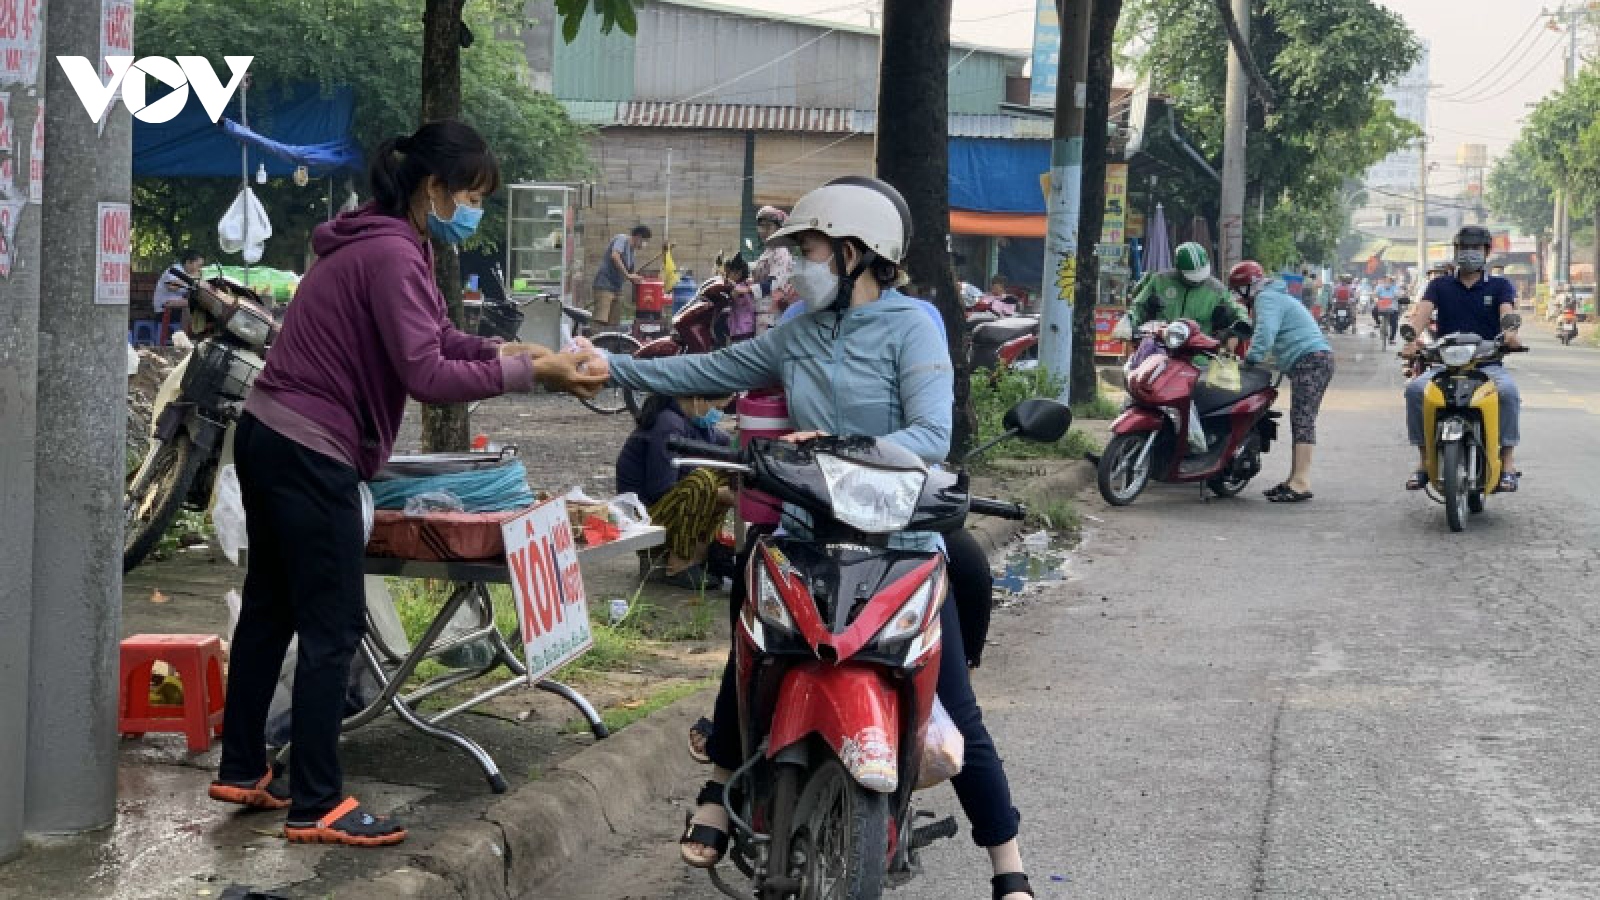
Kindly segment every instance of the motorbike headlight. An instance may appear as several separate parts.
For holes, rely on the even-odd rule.
[[[932,581],[927,581],[910,597],[883,628],[878,635],[878,642],[889,643],[913,636],[921,631],[928,614],[928,610],[934,596],[934,585]]]
[[[1476,354],[1476,347],[1471,345],[1453,345],[1442,348],[1440,352],[1441,361],[1447,366],[1458,367],[1470,363]]]
[[[780,591],[771,578],[765,562],[757,562],[757,598],[756,613],[761,622],[768,627],[791,633],[797,630]]]
[[[926,479],[926,472],[907,470],[890,470],[867,467],[822,452],[816,459],[829,492],[834,517],[843,523],[864,532],[873,534],[890,533],[903,529],[912,519]]]
[[[1166,345],[1169,349],[1177,349],[1183,346],[1191,336],[1191,331],[1188,325],[1182,322],[1173,322],[1166,327],[1164,340]]]
[[[226,328],[231,334],[250,345],[258,347],[265,344],[270,333],[271,323],[246,307],[240,306],[227,320]]]

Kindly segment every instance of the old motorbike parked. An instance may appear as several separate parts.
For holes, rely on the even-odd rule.
[[[931,470],[916,456],[886,439],[821,438],[798,445],[760,437],[741,450],[673,438],[668,449],[693,456],[676,464],[737,472],[747,483],[811,514],[811,534],[762,537],[756,543],[747,573],[749,595],[734,628],[743,764],[732,776],[724,799],[731,821],[731,861],[753,882],[754,896],[763,900],[872,900],[915,874],[919,849],[956,831],[953,820],[919,827],[913,792],[920,780],[924,737],[933,709],[942,647],[940,611],[948,590],[943,554],[889,549],[889,537],[903,531],[944,531],[960,527],[969,513],[1021,519],[1025,511],[1017,505],[969,496],[967,474]],[[1070,410],[1051,400],[1028,400],[1006,415],[1007,435],[1046,442],[1061,438],[1071,423]],[[716,868],[709,870],[714,885],[729,897],[750,898],[727,885]]]
[[[198,342],[162,383],[154,400],[151,447],[126,488],[124,501],[125,529],[123,572],[133,570],[157,544],[182,507],[201,510],[210,506],[217,474],[232,458],[233,429],[254,379],[263,367],[267,349],[278,334],[278,324],[252,291],[237,283],[221,277],[200,281],[174,271],[189,286],[190,333]]]
[[[1469,515],[1483,512],[1488,494],[1496,493],[1501,477],[1499,418],[1499,398],[1494,382],[1481,368],[1502,361],[1507,354],[1527,351],[1504,343],[1504,333],[1520,328],[1521,316],[1511,313],[1501,319],[1502,335],[1491,341],[1473,333],[1458,333],[1423,339],[1420,356],[1422,364],[1437,367],[1423,393],[1424,456],[1429,478],[1428,495],[1445,506],[1448,526],[1452,532],[1464,531]],[[1409,323],[1401,327],[1401,335],[1408,343],[1417,340],[1416,331]]]
[[[1156,347],[1134,366],[1127,376],[1130,404],[1112,424],[1112,437],[1097,464],[1097,486],[1106,502],[1117,507],[1131,504],[1151,480],[1172,483],[1200,483],[1219,497],[1235,497],[1262,469],[1261,457],[1276,439],[1278,412],[1272,409],[1282,379],[1254,366],[1241,368],[1239,390],[1226,390],[1204,384],[1194,357],[1215,353],[1222,344],[1204,333],[1193,319],[1168,323],[1147,323],[1140,332],[1155,340]]]

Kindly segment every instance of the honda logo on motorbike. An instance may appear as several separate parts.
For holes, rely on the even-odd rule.
[[[192,87],[212,122],[217,122],[242,81],[253,56],[224,56],[232,79],[224,86],[207,59],[197,56],[180,56],[174,59],[154,57],[110,56],[104,57],[110,78],[104,82],[90,59],[80,56],[58,56],[57,60],[92,120],[97,124],[109,109],[117,90],[121,89],[124,104],[133,116],[142,122],[157,124],[171,121],[185,108]],[[146,103],[146,75],[172,88],[171,92],[152,103]]]

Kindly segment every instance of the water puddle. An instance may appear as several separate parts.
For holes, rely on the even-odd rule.
[[[1070,569],[1072,545],[1061,536],[1041,531],[1027,536],[1010,550],[1000,566],[994,573],[994,587],[999,594],[1015,598],[1043,586],[1065,582],[1072,577]]]

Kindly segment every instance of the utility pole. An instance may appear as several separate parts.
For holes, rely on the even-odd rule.
[[[1552,254],[1555,264],[1553,284],[1563,284],[1569,282],[1571,265],[1570,248],[1570,216],[1568,206],[1569,194],[1564,185],[1556,190],[1552,243]],[[1565,25],[1568,33],[1568,47],[1565,60],[1564,84],[1570,84],[1575,78],[1578,53],[1578,27],[1586,11],[1580,6],[1559,9],[1548,15]]]
[[[1225,125],[1219,227],[1219,274],[1224,274],[1244,257],[1243,242],[1243,212],[1246,188],[1246,138],[1249,95],[1249,79],[1241,53],[1229,42],[1229,48],[1225,100]],[[1232,0],[1233,15],[1242,39],[1248,45],[1251,22],[1251,0]]]
[[[1093,0],[1056,0],[1061,35],[1048,203],[1044,274],[1044,301],[1041,320],[1040,359],[1046,370],[1061,381],[1061,400],[1069,401],[1072,366],[1074,302],[1078,278],[1077,265],[1087,83],[1089,39]]]
[[[89,118],[54,54],[100,57],[102,12],[99,3],[51,3],[45,30],[52,61],[40,61],[45,75],[45,138],[49,162],[43,176],[41,247],[49,247],[50,265],[40,271],[40,300],[33,558],[34,586],[24,818],[29,833],[69,833],[101,828],[114,822],[116,797],[118,670],[121,613],[127,323],[127,211],[131,196],[131,117],[120,102],[107,111],[103,130]]]
[[[12,216],[16,224],[7,241],[4,271],[0,271],[0,422],[0,470],[10,476],[0,480],[0,574],[0,682],[11,687],[0,694],[0,862],[20,852],[24,825],[31,631],[32,627],[34,526],[39,318],[40,204],[31,201],[31,174],[43,158],[36,158],[34,141],[17,139],[12,146],[27,153],[15,162],[16,188],[2,215]],[[13,118],[17,135],[29,135],[42,112],[36,65],[0,73],[0,89],[11,95],[7,114]],[[42,40],[36,37],[37,60],[44,60]],[[30,31],[38,36],[37,21]]]
[[[1428,267],[1428,230],[1427,226],[1428,208],[1427,192],[1428,188],[1427,136],[1424,134],[1418,138],[1419,173],[1416,222],[1416,232],[1418,267],[1416,275],[1417,284],[1422,284],[1426,278]]]

